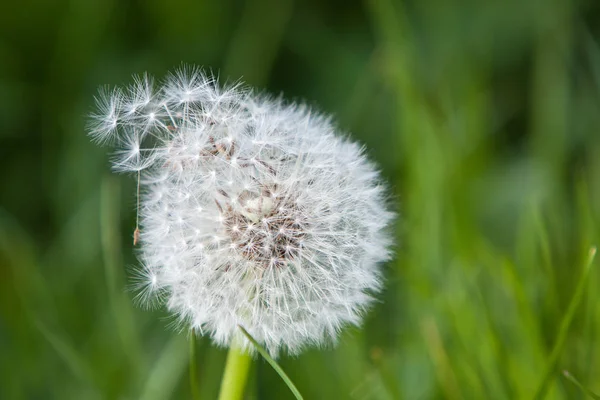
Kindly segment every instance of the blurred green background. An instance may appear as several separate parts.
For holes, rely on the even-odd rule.
[[[292,99],[302,99],[335,116],[341,129],[366,145],[370,156],[380,164],[401,215],[397,228],[397,258],[385,267],[386,287],[362,328],[345,329],[337,347],[311,350],[296,358],[283,357],[280,363],[307,399],[584,399],[585,395],[561,374],[566,369],[592,391],[600,393],[600,262],[585,267],[591,245],[599,244],[600,184],[600,6],[596,1],[540,0],[456,1],[434,0],[301,1],[283,0],[209,1],[25,0],[0,6],[0,253],[0,399],[151,399],[190,398],[190,337],[170,329],[168,313],[135,308],[128,290],[135,261],[131,240],[135,222],[134,178],[110,174],[108,150],[91,144],[85,133],[86,116],[92,109],[98,86],[128,84],[131,75],[146,71],[158,77],[184,62],[213,70],[222,81],[242,79],[249,84]],[[226,352],[198,338],[194,355],[201,399],[216,399]],[[288,399],[291,394],[268,364],[258,359],[252,367],[247,399]]]

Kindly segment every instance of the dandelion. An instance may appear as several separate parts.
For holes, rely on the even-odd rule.
[[[386,191],[376,168],[365,156],[362,148],[336,132],[330,120],[307,107],[260,95],[240,86],[220,87],[215,80],[198,69],[182,68],[156,87],[149,77],[138,77],[127,90],[102,90],[97,100],[99,113],[93,116],[89,135],[99,143],[113,142],[118,147],[112,164],[117,172],[133,172],[138,176],[141,190],[139,204],[140,229],[135,232],[142,268],[138,278],[146,287],[141,296],[148,303],[154,298],[165,303],[181,322],[198,332],[207,334],[219,345],[228,347],[237,336],[243,349],[252,351],[250,343],[239,335],[239,326],[243,327],[275,357],[282,349],[296,355],[306,346],[334,342],[342,327],[349,324],[358,325],[381,284],[380,264],[389,258],[391,239],[387,229],[394,215],[386,209]]]

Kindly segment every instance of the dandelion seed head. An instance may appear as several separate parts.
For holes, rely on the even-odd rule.
[[[347,324],[358,325],[381,285],[381,263],[389,259],[391,240],[388,228],[394,216],[386,207],[386,189],[375,166],[366,158],[360,146],[337,134],[331,120],[303,105],[291,104],[255,93],[240,86],[220,87],[215,79],[194,68],[185,67],[168,76],[157,88],[149,76],[138,77],[128,90],[102,91],[98,101],[98,113],[93,115],[90,134],[96,142],[117,142],[113,165],[120,172],[139,172],[141,180],[139,253],[143,269],[136,280],[146,282],[139,300],[150,302],[154,294],[185,324],[197,331],[209,334],[218,345],[228,346],[242,325],[275,357],[282,349],[295,355],[308,345],[335,341],[340,330]],[[250,343],[244,341],[243,345],[251,351]]]

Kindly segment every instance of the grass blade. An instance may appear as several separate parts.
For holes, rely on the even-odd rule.
[[[243,327],[238,325],[242,332],[251,343],[255,346],[258,351],[262,356],[272,367],[280,376],[286,384],[290,390],[298,400],[303,400],[302,396],[296,387],[291,380],[283,370],[277,363],[276,361],[272,359],[266,350],[246,331]]]
[[[555,373],[557,363],[567,337],[568,331],[576,311],[584,296],[587,280],[596,252],[596,247],[591,247],[584,268],[566,313],[561,321],[557,338],[549,358],[543,377],[534,397],[534,399],[539,400],[544,399]]]
[[[185,373],[186,367],[189,361],[189,346],[187,340],[183,339],[183,335],[174,335],[159,355],[155,362],[152,370],[148,376],[143,392],[139,399],[144,400],[156,400],[172,398],[182,377]]]
[[[141,351],[131,303],[124,291],[123,261],[121,257],[122,250],[120,245],[119,212],[120,187],[117,180],[111,177],[103,178],[101,190],[100,222],[102,255],[108,294],[108,299],[122,347],[136,371],[140,371],[143,364],[142,357],[143,352]]]
[[[572,383],[591,398],[596,400],[600,400],[600,396],[596,394],[587,388],[582,385],[578,380],[567,371],[565,371],[567,370],[563,371],[563,375]]]
[[[94,384],[94,375],[91,367],[75,348],[63,338],[51,330],[40,320],[34,319],[33,321],[35,326],[56,352],[59,357],[66,365],[73,374],[73,375],[90,384]]]

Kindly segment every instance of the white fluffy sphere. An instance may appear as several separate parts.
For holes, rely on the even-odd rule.
[[[242,326],[274,356],[282,349],[296,355],[306,344],[318,344],[335,339],[344,324],[359,324],[364,311],[381,285],[380,263],[388,259],[391,236],[387,229],[393,217],[386,207],[385,191],[376,168],[364,155],[360,146],[338,135],[328,119],[301,105],[284,103],[238,87],[222,88],[199,70],[185,68],[168,77],[157,89],[148,77],[139,78],[126,90],[103,91],[98,99],[99,112],[94,117],[90,133],[98,142],[116,141],[118,150],[113,166],[119,171],[140,172],[142,193],[139,212],[141,217],[140,254],[148,302],[154,294],[194,330],[209,334],[218,345],[229,345]],[[250,350],[250,344],[244,340],[241,345]]]

